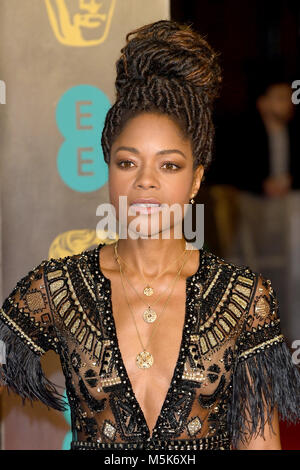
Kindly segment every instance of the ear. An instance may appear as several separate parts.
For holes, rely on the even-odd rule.
[[[201,183],[204,173],[204,167],[203,165],[199,165],[194,172],[194,174],[192,186],[192,190],[190,198],[191,198],[195,197],[198,192],[200,188]]]

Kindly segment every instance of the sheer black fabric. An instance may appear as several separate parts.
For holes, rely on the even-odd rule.
[[[99,252],[104,245],[100,243],[96,248],[65,258],[45,260],[22,279],[4,302],[0,311],[0,338],[7,346],[6,363],[0,368],[3,384],[26,399],[39,399],[49,407],[62,410],[66,407],[56,387],[44,376],[40,363],[40,356],[52,348],[60,357],[71,413],[73,440],[70,448],[77,449],[228,449],[235,448],[239,442],[264,432],[264,423],[271,419],[275,405],[282,418],[295,423],[300,417],[300,373],[292,358],[281,332],[277,298],[270,281],[247,267],[230,264],[204,249],[200,249],[200,263],[197,272],[186,279],[186,311],[179,353],[170,385],[154,428],[150,431],[141,408],[136,398],[120,353],[112,311],[110,282],[101,271],[99,263]]]

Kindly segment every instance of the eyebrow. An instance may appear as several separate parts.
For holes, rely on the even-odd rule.
[[[177,149],[164,149],[166,150],[162,150],[156,153],[156,155],[162,155],[174,153],[177,153],[181,155],[186,159],[186,155],[184,153]],[[138,155],[139,153],[139,151],[135,148],[133,147],[121,146],[117,148],[115,152],[116,153],[121,150],[124,150],[129,151]]]

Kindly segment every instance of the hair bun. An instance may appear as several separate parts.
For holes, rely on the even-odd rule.
[[[127,88],[133,86],[133,81],[150,83],[153,79],[161,77],[167,79],[174,79],[187,82],[196,87],[198,92],[202,94],[205,100],[212,101],[219,95],[222,78],[221,68],[218,59],[219,54],[215,52],[203,37],[185,24],[180,24],[174,21],[163,20],[146,25],[127,34],[126,39],[126,45],[121,49],[122,54],[116,65],[117,69],[116,88],[118,97],[127,93]]]

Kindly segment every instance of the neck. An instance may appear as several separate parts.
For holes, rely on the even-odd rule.
[[[117,251],[120,256],[129,266],[131,270],[146,278],[152,278],[159,277],[162,272],[170,265],[170,272],[176,272],[183,262],[184,260],[184,256],[175,261],[184,252],[186,243],[184,238],[180,239],[142,239],[140,238],[136,240],[128,239],[119,239],[117,247]]]

